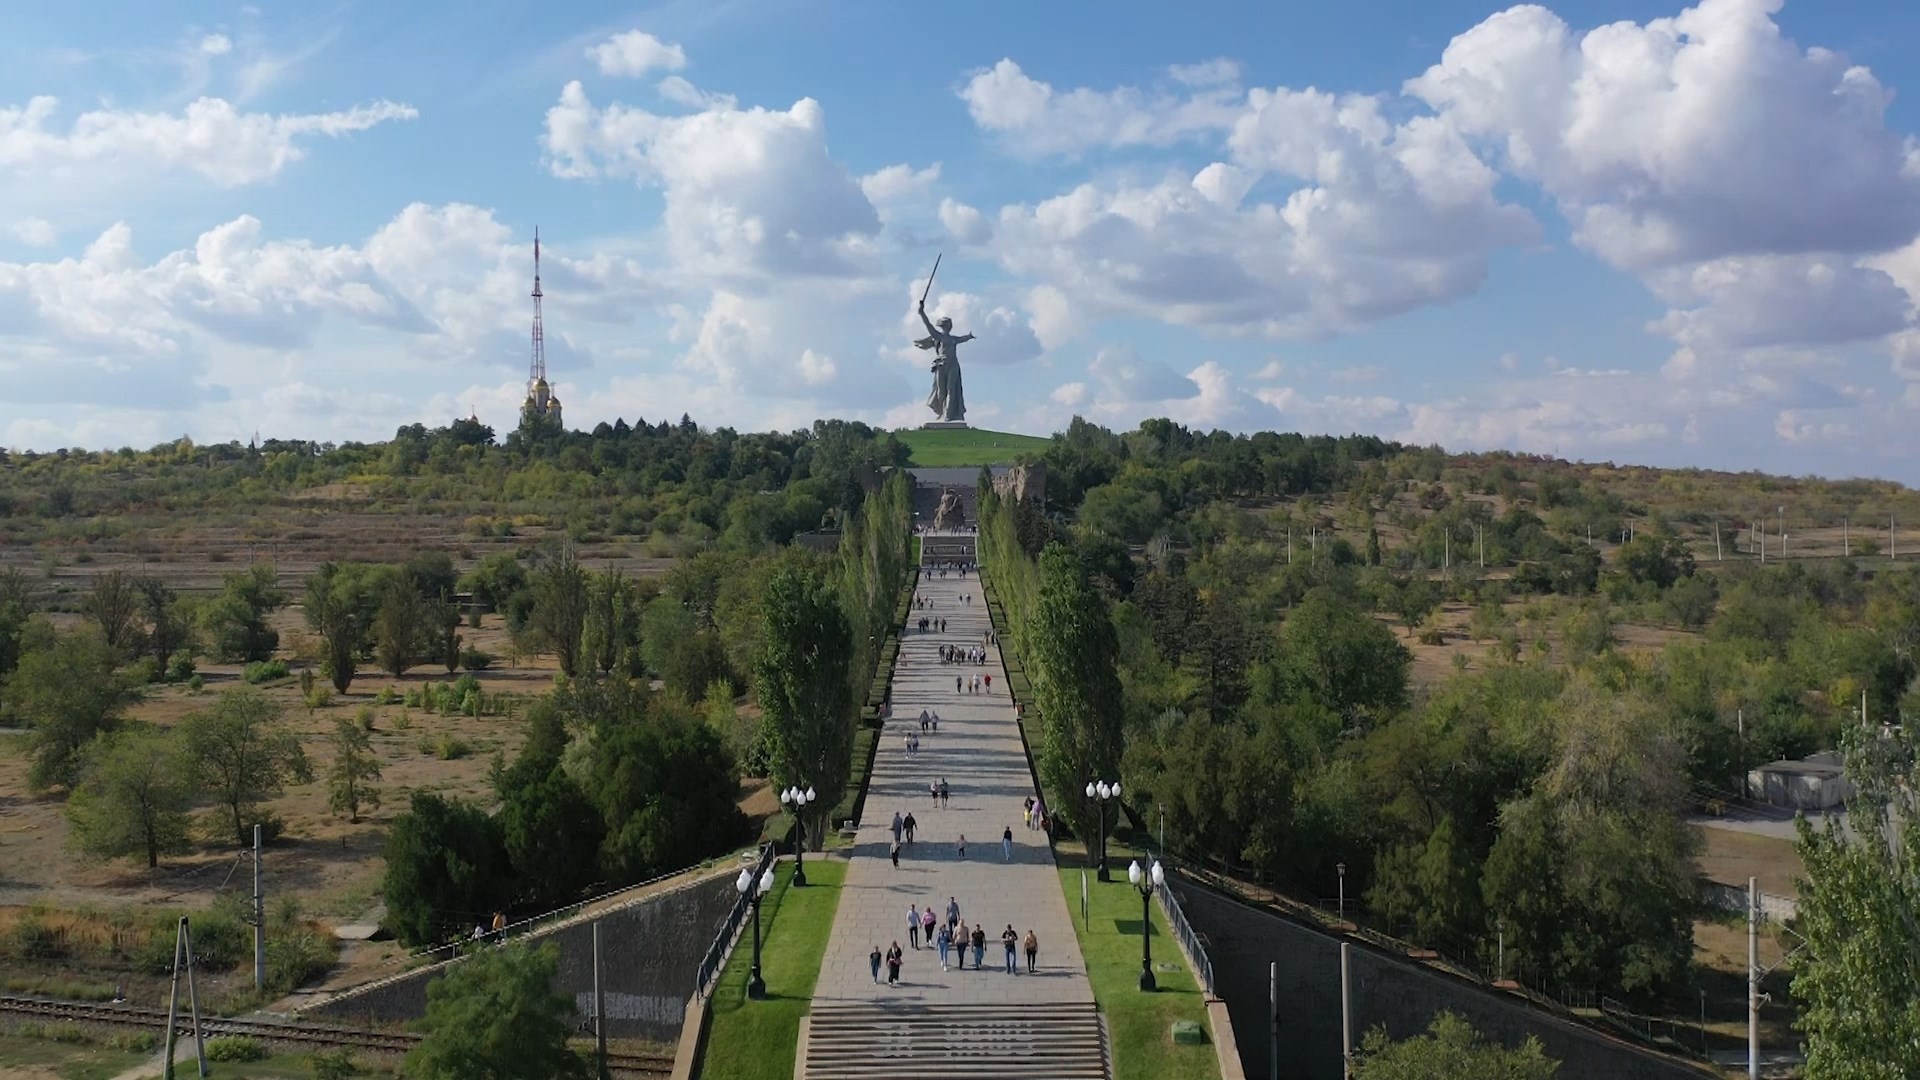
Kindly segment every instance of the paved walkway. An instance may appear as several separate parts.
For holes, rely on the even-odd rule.
[[[1092,994],[1054,863],[1042,832],[1023,827],[1022,803],[1034,791],[996,647],[985,665],[942,665],[938,645],[982,645],[990,623],[977,576],[922,577],[920,595],[933,599],[931,612],[915,611],[904,635],[893,687],[893,712],[877,753],[856,841],[814,997],[817,1004],[906,1000],[921,1004],[1002,1004],[1092,1001]],[[985,970],[942,971],[935,948],[909,946],[906,906],[931,907],[943,923],[949,896],[958,900],[962,920],[986,930]],[[1024,953],[1017,955],[1018,975],[1005,975],[1001,934],[1010,922],[1022,939],[1032,929],[1039,943],[1039,974],[1025,975]],[[875,945],[883,952],[897,939],[905,956],[900,987],[872,983],[869,956]],[[903,846],[898,869],[888,858],[894,812],[916,816],[916,842]],[[918,732],[921,709],[939,712],[940,730],[922,735],[919,753],[908,755],[904,736]],[[957,693],[954,678],[992,674],[992,693]],[[947,633],[920,633],[912,627],[922,613],[948,619]],[[951,796],[945,809],[933,807],[928,784],[944,776]],[[1002,863],[1001,836],[1007,826],[1013,830],[1012,862]],[[964,861],[956,850],[960,835],[968,840]]]

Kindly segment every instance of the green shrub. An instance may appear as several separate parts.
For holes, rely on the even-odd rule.
[[[382,687],[376,695],[375,704],[384,707],[400,702],[402,698],[401,692],[392,687]]]
[[[145,685],[161,681],[163,673],[158,664],[152,657],[141,657],[128,665],[125,670],[125,678],[134,685]]]
[[[443,760],[455,760],[466,757],[470,752],[471,748],[465,741],[457,737],[448,735],[441,738],[438,744],[437,751],[439,757]]]
[[[467,672],[474,672],[488,669],[495,662],[495,657],[489,653],[469,647],[461,651],[460,658],[460,664]]]
[[[257,685],[284,679],[290,677],[290,671],[285,661],[277,660],[258,661],[247,664],[243,673],[244,682]]]
[[[184,653],[174,655],[168,666],[166,677],[168,682],[182,682],[187,681],[195,677],[196,666],[191,656]]]
[[[191,676],[188,681],[188,687],[190,691],[197,693],[201,691],[204,687],[204,679],[201,675],[196,673]]]
[[[254,1062],[263,1060],[269,1055],[266,1049],[257,1039],[241,1036],[215,1037],[207,1041],[205,1046],[206,1056],[210,1061],[227,1063],[242,1062]]]
[[[358,1062],[347,1050],[341,1049],[317,1052],[310,1056],[309,1065],[316,1080],[347,1080],[360,1074]]]
[[[331,703],[333,698],[333,691],[330,686],[322,685],[317,685],[306,691],[304,697],[304,702],[309,710],[328,707]]]
[[[29,912],[16,923],[13,934],[13,946],[18,955],[24,958],[45,960],[62,958],[68,955],[70,945],[64,928],[49,926],[35,912]]]
[[[373,731],[376,721],[376,713],[373,706],[363,706],[356,712],[355,721],[362,731],[369,732]]]

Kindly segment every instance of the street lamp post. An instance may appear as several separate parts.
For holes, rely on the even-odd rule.
[[[1161,863],[1154,861],[1150,871],[1144,870],[1137,860],[1131,863],[1128,870],[1128,879],[1142,897],[1143,907],[1142,932],[1143,954],[1139,988],[1142,992],[1153,992],[1158,988],[1152,970],[1150,943],[1151,930],[1150,901],[1154,890],[1164,884],[1164,875]]]
[[[804,851],[806,840],[804,808],[817,799],[817,792],[811,787],[803,789],[796,785],[780,792],[781,805],[794,813],[798,832],[796,847],[796,865],[791,884],[796,887],[804,887],[808,885],[804,872]]]
[[[1121,785],[1117,780],[1110,783],[1105,781],[1096,780],[1088,783],[1085,790],[1087,797],[1094,805],[1098,822],[1098,839],[1097,880],[1104,882],[1111,882],[1107,864],[1105,844],[1105,814],[1104,805],[1110,799],[1117,800],[1121,793]]]
[[[1344,880],[1346,868],[1344,862],[1339,862],[1336,867],[1338,882],[1338,916],[1344,923]]]
[[[770,867],[756,880],[751,869],[743,869],[736,880],[736,891],[742,895],[749,897],[752,908],[754,953],[747,994],[750,999],[759,1000],[766,997],[766,986],[762,975],[761,950],[760,904],[762,899],[773,888],[774,870]]]

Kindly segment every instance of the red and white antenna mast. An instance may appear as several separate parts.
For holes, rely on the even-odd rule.
[[[540,250],[538,231],[536,226],[534,249],[534,283],[531,295],[533,302],[533,318],[531,330],[531,360],[529,382],[530,391],[533,384],[546,379],[546,364],[545,360],[542,303],[543,296],[539,272]]]

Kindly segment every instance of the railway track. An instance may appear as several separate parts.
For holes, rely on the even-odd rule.
[[[203,1017],[200,1024],[203,1035],[210,1037],[247,1037],[261,1040],[321,1047],[336,1047],[405,1054],[423,1039],[419,1034],[344,1028],[273,1020]],[[131,1005],[66,1001],[13,995],[0,995],[0,1015],[30,1017],[45,1021],[105,1024],[164,1031],[167,1026],[166,1010]],[[628,1075],[663,1076],[671,1074],[674,1059],[669,1055],[608,1051],[608,1069]],[[191,1019],[176,1016],[176,1034],[191,1035]]]

